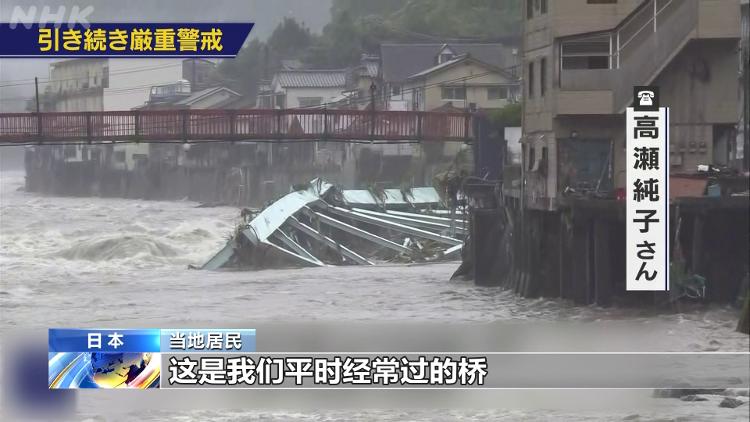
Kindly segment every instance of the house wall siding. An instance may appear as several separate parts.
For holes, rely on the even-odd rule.
[[[344,87],[324,88],[285,88],[277,87],[276,93],[282,92],[286,92],[286,108],[300,108],[300,98],[311,97],[318,97],[322,98],[322,103],[326,103],[331,101],[342,93]]]
[[[508,88],[510,96],[518,96],[518,90],[517,85],[504,76],[476,63],[460,63],[441,71],[435,72],[423,80],[411,82],[405,85],[405,90],[411,91],[424,88],[424,100],[419,102],[421,110],[428,111],[442,106],[449,102],[458,108],[468,108],[469,103],[475,103],[478,108],[500,108],[510,103],[509,99],[488,100],[487,93],[488,87],[502,85]],[[466,87],[466,101],[442,99],[442,86]],[[481,75],[483,76],[471,77],[474,75]],[[463,80],[468,77],[472,78]]]

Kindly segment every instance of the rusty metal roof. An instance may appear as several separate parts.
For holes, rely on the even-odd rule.
[[[689,177],[680,177],[670,176],[669,193],[670,199],[685,197],[703,197],[705,193],[708,180],[699,178]]]

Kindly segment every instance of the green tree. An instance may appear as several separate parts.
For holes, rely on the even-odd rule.
[[[380,0],[376,1],[370,0],[333,0],[331,8],[331,16],[336,16],[343,12],[349,12],[352,16],[361,17],[371,15],[377,15],[382,16],[389,15],[400,9],[404,5],[404,0]]]
[[[492,122],[499,127],[504,127],[521,126],[522,120],[522,103],[516,103],[514,104],[509,104],[502,108],[490,111],[489,116]]]
[[[291,18],[285,18],[282,22],[278,25],[265,43],[255,39],[250,42],[243,47],[236,58],[222,61],[218,68],[218,72],[215,78],[218,82],[225,84],[242,93],[254,97],[257,93],[258,82],[265,77],[269,77],[279,68],[281,60],[299,58],[303,52],[307,51],[315,40],[308,28]]]
[[[357,63],[362,53],[376,52],[381,36],[373,36],[378,33],[382,36],[384,29],[378,20],[369,15],[357,17],[347,10],[342,10],[334,15],[331,22],[323,29],[323,33],[314,46],[304,58],[306,62],[315,67],[330,68],[343,68]]]
[[[427,38],[431,37],[442,38],[462,38],[478,40],[491,40],[519,36],[521,23],[520,12],[521,4],[520,0],[408,0],[397,13],[393,15],[391,25],[416,37]]]
[[[277,26],[269,38],[267,42],[271,52],[278,58],[289,58],[294,57],[309,47],[313,40],[310,30],[292,18],[285,17],[283,21]]]
[[[418,0],[394,1],[334,0],[331,10],[333,18],[346,13],[351,19],[345,23],[353,22],[363,32],[373,28],[379,32],[375,35],[394,41],[402,40],[409,41],[432,41],[461,38],[469,40],[491,40],[519,36],[521,20],[521,0]],[[377,19],[381,26],[368,28],[360,24],[365,18]],[[338,21],[334,18],[328,27],[339,25]]]
[[[217,74],[213,77],[220,83],[226,85],[239,92],[252,97],[256,96],[258,83],[263,76],[265,44],[257,40],[253,40],[242,48],[236,58],[224,60],[218,65]]]
[[[493,41],[519,37],[521,20],[521,0],[334,0],[330,9],[331,21],[318,36],[311,34],[307,28],[291,18],[285,18],[276,28],[266,43],[255,40],[245,46],[236,59],[226,60],[220,65],[217,80],[249,95],[254,95],[259,81],[266,73],[270,76],[277,70],[282,59],[300,59],[311,68],[342,68],[357,64],[362,53],[377,53],[380,44],[384,42],[435,42],[456,40]]]

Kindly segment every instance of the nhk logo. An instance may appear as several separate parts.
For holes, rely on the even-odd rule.
[[[20,6],[15,6],[11,14],[9,25],[10,29],[15,29],[18,24],[22,24],[26,29],[31,29],[33,24],[37,24],[42,28],[50,24],[57,28],[67,23],[68,27],[72,27],[75,25],[81,25],[87,29],[89,25],[88,17],[95,9],[90,5],[83,8],[77,5],[73,5],[69,9],[64,6],[59,6],[54,13],[49,6],[45,6],[40,9],[35,6],[24,8]]]

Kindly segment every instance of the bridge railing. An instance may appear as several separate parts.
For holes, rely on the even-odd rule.
[[[285,140],[394,141],[462,141],[471,137],[470,115],[466,113],[313,109],[268,110],[264,109],[232,110],[163,110],[49,113],[22,113],[0,114],[0,142],[17,144],[79,142],[219,141],[236,140]]]

